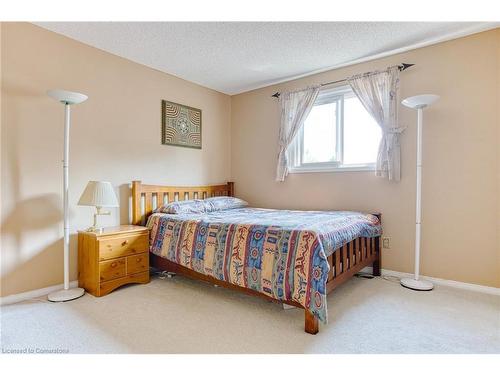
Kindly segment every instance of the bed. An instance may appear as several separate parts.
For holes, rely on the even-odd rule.
[[[230,182],[222,185],[184,187],[148,185],[132,181],[132,222],[137,225],[147,225],[150,229],[150,264],[153,268],[171,272],[300,308],[305,309],[305,332],[315,335],[319,330],[319,321],[327,323],[326,295],[368,265],[372,266],[374,276],[380,275],[381,256],[380,252],[381,214],[366,214],[349,211],[303,211],[275,210],[244,207],[172,214],[153,211],[167,203],[196,200],[203,204],[213,201],[213,197],[234,197],[234,184]],[[226,198],[216,198],[217,202]]]

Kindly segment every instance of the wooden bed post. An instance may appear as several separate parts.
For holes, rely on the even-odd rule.
[[[141,225],[142,223],[141,204],[141,181],[132,181],[132,224],[135,225]]]
[[[380,236],[376,237],[375,238],[375,246],[376,258],[372,266],[373,267],[372,272],[373,276],[381,276],[381,260],[382,256],[381,251],[381,240]],[[375,216],[379,219],[381,225],[381,214],[376,212]]]
[[[309,310],[305,309],[305,332],[314,335],[318,333],[319,329],[319,325],[318,318],[312,314]]]
[[[234,182],[227,182],[228,192],[228,196],[230,197],[234,197]]]
[[[376,237],[375,240],[375,250],[377,254],[377,258],[376,259],[373,263],[373,270],[372,272],[373,276],[381,276],[381,256],[380,241],[380,237]]]

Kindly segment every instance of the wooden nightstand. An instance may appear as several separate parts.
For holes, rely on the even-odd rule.
[[[123,225],[115,227],[106,228],[100,233],[78,231],[78,273],[79,287],[83,288],[89,293],[97,297],[105,295],[122,285],[130,283],[149,283],[149,231],[146,227],[130,225]]]

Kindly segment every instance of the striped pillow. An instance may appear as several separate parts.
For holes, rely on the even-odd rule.
[[[206,213],[206,206],[203,200],[195,199],[193,200],[188,200],[172,202],[157,208],[154,212],[159,213],[175,214],[194,213]]]
[[[243,208],[248,206],[247,202],[241,199],[233,197],[228,197],[222,196],[220,197],[214,197],[205,199],[204,201],[206,208],[206,212],[211,212],[225,210],[230,209]]]

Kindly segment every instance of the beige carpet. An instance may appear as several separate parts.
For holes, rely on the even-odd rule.
[[[276,304],[178,276],[172,279],[153,278],[151,284],[122,287],[104,298],[96,298],[87,294],[81,299],[60,304],[40,301],[30,301],[2,307],[1,326],[1,345],[3,350],[31,348],[68,350],[72,353],[500,353],[500,297],[438,286],[433,292],[416,292],[402,288],[396,283],[379,278],[371,280],[354,278],[328,297],[329,311],[329,325],[320,325],[320,333],[314,336],[303,333],[303,310],[297,309],[286,310]]]

